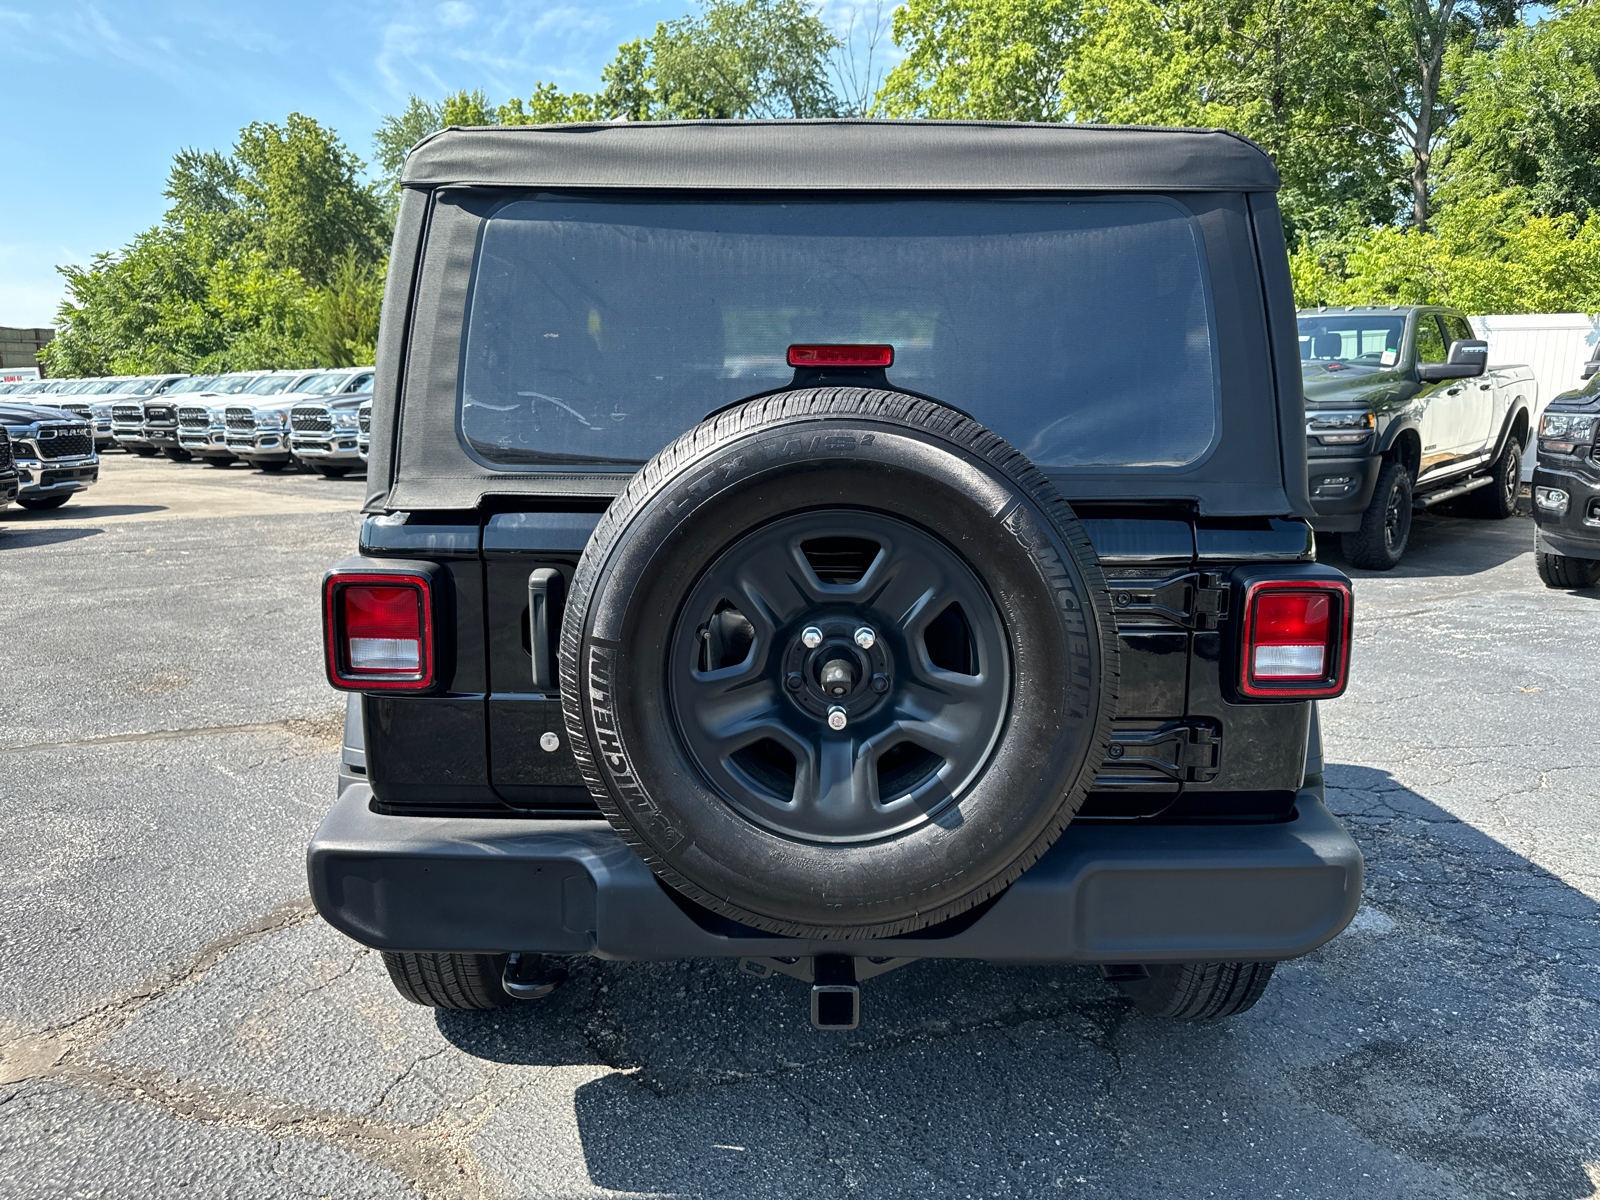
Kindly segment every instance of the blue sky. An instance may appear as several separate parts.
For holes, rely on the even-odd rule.
[[[593,89],[616,46],[691,8],[694,0],[468,0],[331,3],[243,0],[217,4],[0,0],[0,177],[0,326],[49,326],[62,291],[54,266],[117,248],[158,219],[166,203],[161,194],[171,157],[180,147],[227,148],[242,125],[299,111],[334,127],[352,149],[370,162],[372,133],[383,115],[400,110],[411,92],[433,99],[458,88],[483,87],[495,101],[530,91],[535,81],[553,81],[565,89]],[[842,12],[852,0],[836,0],[829,7]]]

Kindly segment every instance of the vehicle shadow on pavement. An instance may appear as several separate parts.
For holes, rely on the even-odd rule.
[[[25,527],[0,528],[0,550],[33,548],[83,539],[103,533],[101,528],[78,528],[32,529]]]
[[[165,511],[167,505],[85,505],[69,504],[60,508],[48,510],[31,510],[20,508],[0,512],[0,521],[51,522],[83,522],[114,516],[134,515]]]
[[[1283,965],[1258,1008],[1221,1025],[1174,1025],[1137,1015],[1093,970],[924,961],[863,984],[862,1029],[839,1035],[810,1029],[805,985],[783,977],[751,980],[727,960],[660,964],[576,962],[573,979],[551,998],[494,1017],[439,1013],[438,1030],[464,1052],[504,1063],[601,1063],[617,1068],[577,1087],[574,1108],[585,1162],[594,1185],[629,1193],[713,1195],[1030,1196],[1083,1189],[1119,1196],[1518,1196],[1554,1200],[1591,1196],[1600,1182],[1600,1094],[1594,1074],[1600,1027],[1600,904],[1379,771],[1335,764],[1328,771],[1330,805],[1346,820],[1369,859],[1365,907],[1349,931],[1305,959]],[[514,1135],[490,1157],[514,1179],[537,1174],[535,1141],[520,1151]]]
[[[1416,513],[1403,561],[1391,571],[1368,571],[1352,567],[1343,555],[1338,535],[1323,534],[1318,536],[1318,559],[1360,578],[1410,578],[1436,576],[1467,576],[1490,570],[1532,551],[1534,539],[1533,521],[1515,516],[1499,521],[1430,513]]]

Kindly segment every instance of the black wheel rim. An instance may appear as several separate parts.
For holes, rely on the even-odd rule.
[[[702,775],[733,809],[766,828],[798,840],[821,843],[864,842],[894,835],[929,821],[959,825],[958,801],[988,762],[1006,720],[1011,694],[1011,657],[998,609],[970,565],[942,539],[900,520],[868,510],[831,509],[783,518],[740,539],[715,558],[684,603],[671,637],[668,691],[679,734]],[[843,709],[843,729],[829,726],[829,709]],[[864,628],[874,634],[863,647],[854,635]],[[806,630],[822,635],[816,645],[807,645]]]
[[[1520,446],[1512,441],[1507,448],[1508,463],[1504,473],[1502,488],[1506,507],[1510,508],[1514,506],[1520,484],[1520,471],[1521,461]]]
[[[1410,511],[1408,494],[1398,479],[1390,491],[1386,505],[1384,529],[1386,547],[1393,553],[1403,548],[1408,531]]]

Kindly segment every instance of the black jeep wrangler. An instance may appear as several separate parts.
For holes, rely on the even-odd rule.
[[[358,551],[324,581],[327,676],[351,695],[338,801],[309,846],[310,887],[326,920],[383,955],[403,996],[439,1008],[486,1008],[547,993],[562,977],[561,956],[656,960],[714,956],[810,982],[812,1021],[824,1029],[857,1025],[860,980],[921,958],[1095,965],[1147,1012],[1195,1020],[1250,1008],[1279,962],[1336,936],[1358,909],[1363,867],[1357,847],[1324,805],[1314,702],[1346,687],[1352,610],[1348,579],[1313,560],[1296,321],[1272,163],[1254,144],[1225,132],[947,122],[803,121],[618,124],[446,130],[417,145],[407,161],[378,353],[366,519]]]

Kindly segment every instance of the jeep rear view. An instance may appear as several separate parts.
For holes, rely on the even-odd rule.
[[[1271,160],[1231,133],[957,122],[799,121],[647,123],[445,130],[415,147],[406,164],[372,395],[369,494],[359,548],[324,581],[327,674],[350,698],[338,799],[308,851],[312,893],[325,919],[383,956],[401,994],[437,1008],[487,1008],[549,993],[571,955],[638,961],[720,956],[734,969],[803,980],[818,1028],[855,1028],[863,979],[925,958],[1093,965],[1148,1013],[1193,1020],[1229,1016],[1255,1004],[1278,961],[1305,954],[1341,931],[1359,905],[1362,860],[1324,803],[1315,703],[1346,687],[1353,607],[1347,579],[1314,559],[1295,314]]]

